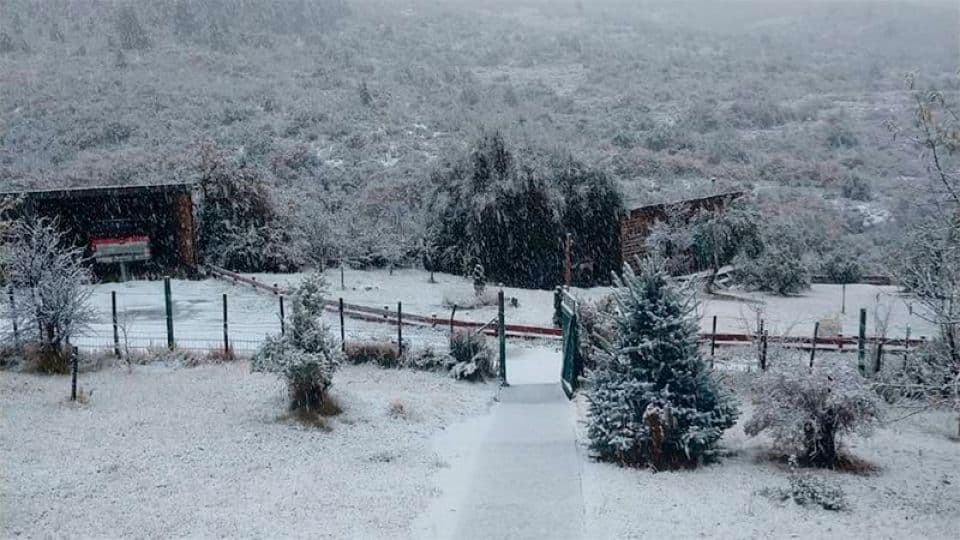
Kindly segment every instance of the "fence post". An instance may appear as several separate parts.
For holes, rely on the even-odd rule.
[[[72,379],[71,386],[71,401],[76,401],[77,397],[78,361],[79,363],[78,356],[79,358],[78,348],[74,346],[70,346]]]
[[[810,359],[809,367],[813,368],[815,357],[819,327],[819,321],[816,321],[814,327],[813,337],[812,339]]]
[[[229,335],[228,330],[228,298],[226,293],[222,293],[223,327],[224,351],[225,357],[230,357]]]
[[[284,300],[284,296],[280,294],[279,298],[280,320],[281,331],[281,335],[285,335],[285,315]]]
[[[758,321],[757,332],[755,338],[755,344],[757,347],[758,360],[761,353],[762,341],[762,337],[765,330],[765,323],[764,319],[758,317]]]
[[[166,317],[167,339],[167,343],[168,349],[173,350],[175,346],[172,307],[172,299],[170,277],[164,277],[164,285],[165,307]]]
[[[876,353],[874,375],[880,372],[882,365],[882,358],[884,342],[883,338],[878,338],[877,345],[877,351]]]
[[[904,344],[903,360],[904,368],[905,369],[909,359],[910,334],[911,330],[909,325],[907,325],[906,330]]]
[[[451,340],[454,332],[454,322],[455,314],[457,309],[457,305],[455,303],[452,308],[452,310],[450,318],[450,338]]]
[[[554,309],[553,322],[554,326],[558,328],[562,326],[561,306],[562,302],[562,287],[557,287],[554,292]]]
[[[111,291],[111,309],[112,323],[114,346],[114,353],[117,358],[121,358],[121,353],[119,343],[118,315],[117,306],[116,291]],[[129,333],[129,327],[124,332]]]
[[[858,342],[858,369],[863,376],[866,368],[865,363],[865,355],[866,327],[867,313],[866,308],[860,308]]]
[[[717,317],[715,314],[712,319],[711,345],[711,353],[710,351],[711,359],[711,369],[714,364],[713,358],[715,354],[716,345],[717,323]]]
[[[507,384],[506,373],[506,352],[505,329],[504,293],[502,289],[498,293],[498,328],[499,362],[501,384]]]
[[[765,330],[761,337],[761,371],[765,372],[767,368],[767,361],[768,339],[768,331]]]
[[[341,350],[345,353],[345,336],[344,313],[344,302],[342,296],[339,300],[339,314],[340,326],[341,346]]]
[[[11,285],[8,290],[11,309],[11,318],[15,349],[18,353],[21,352],[21,348],[19,336],[18,323],[18,317],[16,307],[15,296],[13,286]]]
[[[845,314],[845,307],[846,287],[846,283],[842,283],[842,297],[841,314]]]
[[[398,343],[398,355],[402,356],[403,352],[402,320],[402,302],[398,301],[397,308],[397,321]]]

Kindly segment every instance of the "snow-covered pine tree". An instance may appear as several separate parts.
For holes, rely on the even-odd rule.
[[[613,317],[616,331],[613,342],[604,344],[598,358],[598,366],[587,374],[590,382],[586,395],[589,404],[588,433],[591,448],[599,459],[631,466],[650,466],[656,469],[671,469],[694,466],[715,454],[715,445],[725,429],[734,425],[739,412],[735,400],[721,388],[699,353],[697,341],[697,324],[694,314],[696,303],[693,288],[679,288],[672,282],[659,259],[638,260],[639,274],[628,265],[624,265],[623,275],[615,278]]]

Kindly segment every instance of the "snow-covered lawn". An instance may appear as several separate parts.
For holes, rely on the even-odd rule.
[[[788,297],[759,293],[735,293],[740,297],[754,301],[748,302],[701,294],[701,329],[706,332],[710,331],[714,314],[718,316],[718,331],[724,333],[754,332],[758,310],[772,335],[810,335],[815,321],[826,318],[840,318],[844,335],[856,335],[860,307],[868,310],[868,335],[875,335],[877,326],[877,316],[884,318],[889,314],[887,333],[889,337],[903,337],[909,325],[912,337],[935,336],[933,327],[916,314],[911,314],[908,305],[910,298],[899,294],[898,287],[857,284],[846,287],[846,313],[841,315],[842,289],[840,285],[814,284],[808,292]],[[429,272],[413,269],[395,270],[392,275],[386,270],[344,270],[344,289],[340,288],[340,269],[328,269],[325,274],[330,283],[330,297],[342,297],[347,302],[394,309],[398,301],[402,301],[405,311],[426,315],[449,316],[451,311],[443,300],[472,299],[473,283],[465,277],[435,273],[435,283],[429,283]],[[551,326],[553,315],[553,291],[504,287],[505,297],[518,299],[518,307],[507,307],[506,318],[508,323]],[[496,315],[496,305],[469,310],[458,309],[456,318],[486,322]],[[303,274],[249,274],[268,284],[296,285]],[[609,293],[607,286],[587,289],[573,288],[573,295],[583,300],[595,300]],[[489,289],[499,289],[495,284],[488,284]]]
[[[68,403],[69,379],[0,371],[0,537],[211,537],[400,538],[435,494],[434,475],[447,466],[431,449],[430,437],[445,426],[486,411],[496,390],[493,385],[459,383],[437,374],[348,366],[338,372],[332,394],[346,410],[331,420],[329,433],[284,419],[284,389],[275,377],[250,373],[246,362],[188,368],[151,365],[81,374],[80,385],[92,397],[82,405]],[[405,417],[390,416],[388,407],[394,399],[404,403]]]
[[[813,284],[810,290],[794,296],[781,296],[769,294],[736,292],[736,296],[754,301],[748,302],[701,294],[701,329],[709,332],[714,314],[718,317],[718,332],[747,333],[755,331],[758,313],[764,321],[764,326],[772,335],[812,336],[814,322],[831,317],[840,321],[842,335],[856,336],[859,324],[859,310],[864,307],[867,311],[867,336],[877,335],[879,324],[887,322],[887,337],[904,337],[909,325],[911,338],[927,337],[932,339],[936,334],[936,328],[918,315],[921,308],[914,303],[915,312],[911,313],[909,303],[913,300],[910,296],[901,294],[896,286],[879,286],[863,284],[854,284],[846,286],[846,310],[842,313],[842,289],[841,285]]]
[[[840,286],[816,285],[802,295],[788,297],[760,294],[737,293],[759,302],[750,302],[705,295],[701,298],[701,329],[710,332],[713,314],[718,316],[718,332],[752,333],[759,312],[771,334],[810,335],[815,321],[828,317],[841,317],[843,335],[856,335],[859,307],[868,308],[868,335],[874,335],[877,327],[875,315],[890,312],[888,337],[903,336],[910,325],[912,337],[935,336],[935,330],[918,316],[909,312],[905,298],[898,294],[896,288],[867,285],[850,285],[847,289],[847,314],[840,316]],[[172,280],[172,291],[175,339],[178,346],[187,349],[211,350],[223,347],[222,294],[229,296],[229,335],[235,352],[251,353],[266,336],[280,331],[279,298],[245,285],[236,285],[216,279]],[[395,310],[398,301],[403,303],[404,312],[449,317],[450,311],[446,301],[469,301],[474,297],[472,281],[462,277],[437,273],[431,285],[427,271],[409,269],[395,270],[392,275],[386,270],[345,270],[346,288],[340,289],[339,269],[328,269],[326,274],[330,282],[329,298],[343,297],[346,302]],[[111,292],[116,292],[122,342],[125,330],[131,347],[140,348],[166,346],[166,330],[163,285],[161,281],[132,281],[125,283],[104,283],[93,286],[92,302],[97,314],[96,320],[84,334],[74,339],[74,343],[85,349],[112,349],[113,340],[110,306]],[[552,326],[553,291],[504,288],[506,298],[517,298],[518,307],[506,306],[507,323]],[[346,323],[347,339],[396,340],[396,325],[348,319]],[[404,338],[417,347],[444,348],[447,337],[447,328],[404,327]],[[496,305],[471,309],[458,308],[457,319],[487,322],[496,316]],[[296,285],[305,274],[253,274],[257,279],[269,284]],[[594,300],[608,293],[609,288],[597,287],[590,289],[574,289],[573,294],[584,300]],[[324,317],[336,333],[340,330],[337,314],[328,312]]]
[[[392,274],[387,269],[363,270],[344,269],[344,289],[340,287],[340,268],[332,268],[323,272],[330,284],[330,298],[341,297],[347,302],[377,307],[395,309],[398,301],[403,303],[403,310],[413,313],[449,317],[452,309],[444,300],[460,305],[456,313],[457,319],[487,322],[498,314],[496,304],[465,310],[463,304],[474,301],[475,294],[472,281],[462,276],[438,273],[434,274],[435,283],[429,283],[429,272],[416,269],[395,269]],[[487,288],[492,292],[502,288],[507,299],[506,318],[508,323],[552,326],[554,294],[551,290],[524,289],[511,287],[500,287],[493,283],[488,283]],[[268,284],[293,285],[299,282],[303,274],[246,274]],[[585,298],[597,298],[606,292],[604,288],[575,289],[575,294]],[[509,306],[510,298],[516,298],[519,307]]]
[[[878,429],[871,438],[852,438],[849,447],[853,454],[880,467],[878,472],[866,475],[828,471],[809,472],[829,479],[845,491],[852,510],[839,512],[799,506],[791,500],[778,503],[756,492],[764,488],[787,488],[788,468],[768,459],[769,439],[746,437],[742,427],[751,410],[746,406],[740,423],[726,433],[720,444],[728,454],[717,463],[692,471],[662,472],[628,469],[590,460],[583,448],[582,488],[585,505],[585,528],[593,538],[896,538],[956,538],[960,505],[960,443],[950,438],[956,431],[956,416],[946,412],[927,413]],[[578,399],[578,415],[584,420],[586,405],[582,397]],[[579,440],[586,441],[585,429],[580,423]]]
[[[280,333],[280,311],[279,298],[245,285],[236,285],[216,279],[180,280],[171,280],[174,333],[177,346],[185,349],[214,350],[221,348],[223,343],[223,319],[222,296],[228,294],[228,321],[230,342],[235,351],[246,354],[254,351],[265,336]],[[113,349],[111,293],[116,292],[121,343],[125,341],[124,328],[131,348],[166,347],[166,327],[163,285],[162,281],[132,281],[124,283],[104,283],[93,286],[91,302],[96,312],[96,320],[73,342],[84,349]],[[347,319],[345,326],[347,340],[369,339],[396,340],[396,325]],[[416,347],[431,346],[438,349],[445,346],[447,338],[446,328],[404,327],[404,339]],[[339,337],[339,320],[336,313],[327,312],[323,318]],[[290,275],[299,279],[303,274]]]

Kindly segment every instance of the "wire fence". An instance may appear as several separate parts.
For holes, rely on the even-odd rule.
[[[267,336],[283,333],[289,304],[288,290],[227,271],[217,270],[213,274],[223,281],[179,282],[173,291],[169,282],[139,282],[96,287],[90,300],[95,312],[94,320],[71,343],[84,351],[97,351],[118,354],[174,349],[199,353],[217,353],[249,356],[257,350]],[[328,301],[323,320],[337,336],[349,341],[403,342],[405,348],[442,348],[447,345],[450,333],[459,329],[495,334],[498,330],[496,323],[455,320],[453,312],[449,318],[405,313],[400,303],[375,308],[337,300]],[[907,337],[818,335],[816,325],[807,336],[773,335],[760,319],[752,329],[747,317],[717,315],[712,317],[712,327],[706,318],[699,342],[712,353],[717,349],[734,346],[759,348],[764,340],[773,346],[818,351],[857,352],[864,347],[882,347],[888,352],[907,351],[923,345],[926,340]],[[557,328],[506,322],[506,336],[554,340],[561,335]],[[0,332],[16,341],[28,342],[37,330],[24,323],[19,328],[20,337],[13,334],[9,306],[0,322]],[[717,320],[739,321],[744,328],[737,333],[719,332]],[[242,290],[224,293],[223,283],[251,286],[258,294],[247,294]]]

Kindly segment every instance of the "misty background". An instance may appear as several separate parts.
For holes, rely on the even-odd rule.
[[[917,88],[938,89],[955,100],[960,86],[960,9],[955,2],[727,1],[550,1],[202,0],[112,1],[98,0],[0,0],[0,191],[61,187],[198,181],[209,174],[210,155],[252,171],[270,190],[282,243],[304,245],[312,252],[399,250],[401,256],[422,244],[433,215],[425,201],[430,179],[459,161],[484,134],[497,132],[530,168],[561,155],[609,175],[621,189],[626,207],[731,190],[752,191],[768,220],[784,222],[823,243],[857,245],[874,268],[897,251],[904,228],[920,217],[928,164],[893,136],[889,125],[910,126],[916,105],[904,77],[911,73]]]

